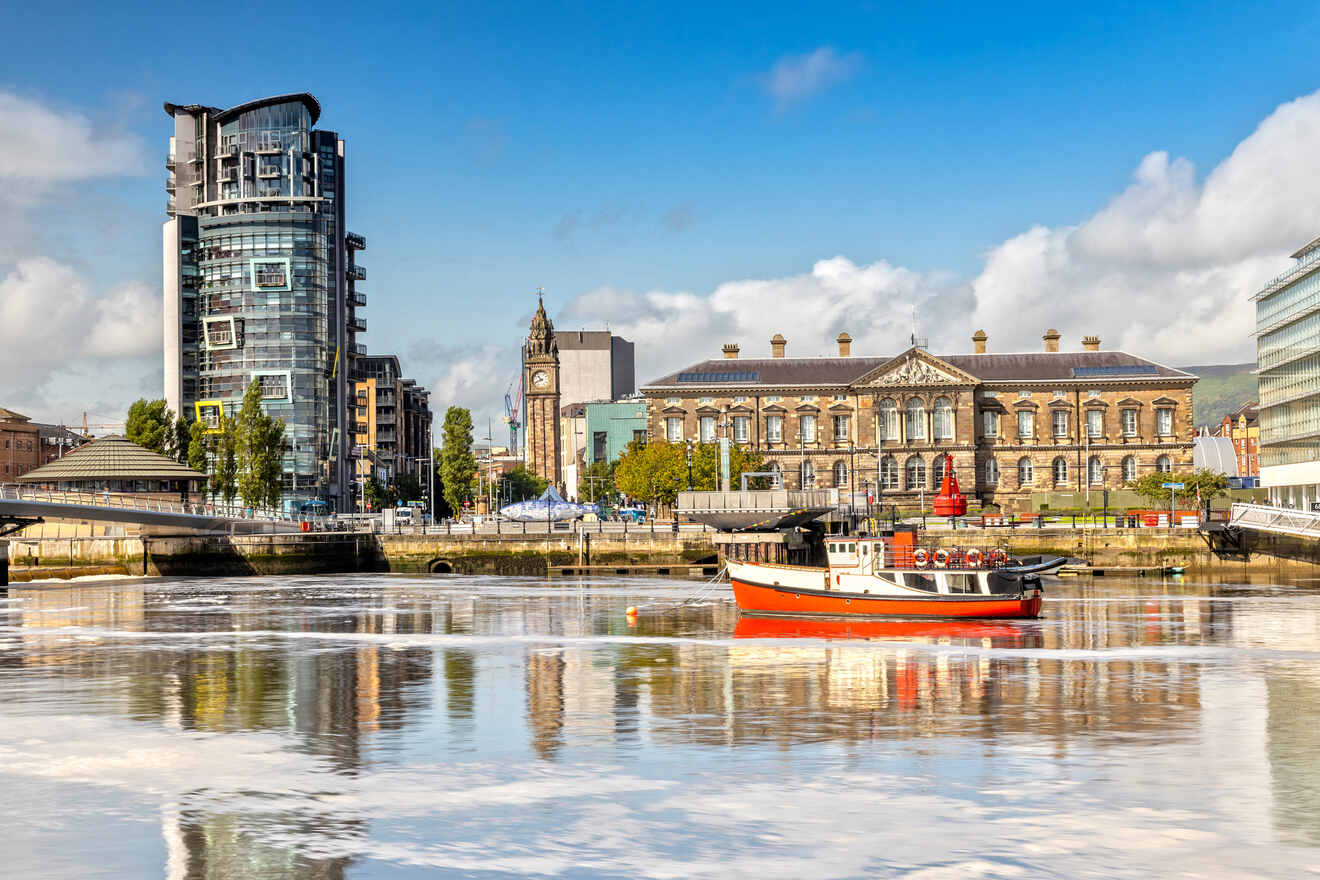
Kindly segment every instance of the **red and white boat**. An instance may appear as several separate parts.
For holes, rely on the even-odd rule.
[[[1014,570],[1003,550],[984,551],[978,548],[928,550],[914,547],[914,534],[899,531],[890,537],[825,536],[827,567],[822,568],[727,559],[726,564],[739,610],[752,616],[779,615],[798,617],[920,617],[1002,619],[1039,617],[1043,594],[1037,574]]]

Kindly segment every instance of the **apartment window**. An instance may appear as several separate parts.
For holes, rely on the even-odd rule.
[[[848,400],[847,395],[837,394],[832,397],[835,402],[844,402]]]
[[[931,487],[940,491],[943,487],[944,467],[945,459],[943,455],[937,455],[933,460],[930,470],[931,482]]]
[[[750,438],[749,430],[750,418],[743,416],[735,416],[733,420],[734,441],[740,443],[748,443]]]
[[[1103,411],[1096,409],[1087,411],[1086,415],[1087,433],[1089,437],[1096,438],[1101,437],[1103,430]]]
[[[908,442],[924,439],[926,435],[925,428],[925,410],[923,402],[918,398],[910,398],[906,404],[906,438]]]
[[[733,403],[744,403],[748,402],[749,398],[744,395],[739,396],[733,396]]]
[[[715,418],[712,416],[701,416],[699,422],[699,438],[701,443],[712,443],[715,439]]]
[[[1053,436],[1057,438],[1066,438],[1068,435],[1068,413],[1063,410],[1057,410],[1052,413],[1053,431]]]
[[[683,419],[679,417],[671,417],[665,419],[666,429],[666,440],[670,442],[680,442],[682,439],[682,427]]]
[[[782,442],[783,427],[783,417],[776,415],[767,417],[766,422],[766,437],[768,442],[773,443],[778,443]]]
[[[835,487],[847,487],[849,480],[848,466],[846,462],[839,461],[834,464],[833,471],[834,481]]]
[[[1135,457],[1131,456],[1126,456],[1122,462],[1122,479],[1126,482],[1130,482],[1137,479],[1137,469]]]
[[[1000,396],[998,391],[989,390],[982,393],[984,398],[991,399],[996,399]]]
[[[804,444],[816,442],[816,417],[813,415],[804,415],[800,417],[800,428],[801,442]]]
[[[607,458],[607,432],[601,431],[595,431],[593,436],[592,461],[601,461]]]
[[[878,406],[879,418],[879,430],[881,439],[888,441],[899,441],[899,417],[897,408],[894,399],[886,398],[880,401]]]
[[[1133,409],[1122,409],[1121,414],[1122,434],[1126,437],[1136,437],[1138,432],[1137,425],[1137,410]]]
[[[1052,466],[1053,481],[1055,486],[1062,486],[1067,484],[1068,480],[1068,463],[1065,457],[1059,456],[1054,459]]]
[[[1017,467],[1019,485],[1024,486],[1031,485],[1034,481],[1034,469],[1032,461],[1029,457],[1023,457],[1019,459]]]
[[[988,439],[997,439],[999,432],[999,413],[991,410],[982,411],[983,425],[983,436]]]
[[[1031,439],[1034,435],[1034,413],[1029,410],[1022,410],[1017,413],[1018,433],[1019,438],[1025,440]]]
[[[1156,460],[1156,468],[1159,473],[1172,473],[1172,467],[1171,460],[1168,456],[1162,455]]]
[[[1087,393],[1087,398],[1092,400],[1101,398],[1101,391],[1097,389],[1090,389]]]
[[[1030,390],[1022,389],[1017,392],[1018,399],[1026,399],[1030,398],[1031,394]]]
[[[953,436],[953,412],[950,399],[946,397],[939,397],[934,401],[933,418],[933,432],[935,440],[951,440]]]
[[[666,404],[671,405],[676,405],[681,403],[681,399],[678,397],[670,397],[666,399]]]
[[[713,404],[713,397],[700,397],[699,400],[699,404],[706,405]]]
[[[1099,457],[1093,456],[1088,461],[1088,482],[1092,485],[1102,485],[1104,481],[1104,468]]]
[[[1056,400],[1065,399],[1067,394],[1065,390],[1061,389],[1057,389],[1052,392],[1052,398]]]
[[[1157,432],[1160,436],[1171,436],[1173,433],[1173,409],[1161,408],[1156,410]]]
[[[782,396],[778,395],[770,395],[765,398],[766,402],[773,403],[782,402]]]
[[[815,478],[814,473],[814,466],[812,462],[808,461],[802,463],[800,472],[801,484],[802,488],[809,488],[814,487]]]
[[[633,431],[633,443],[641,445],[645,445],[647,442],[647,433],[645,429],[637,429]]]
[[[926,485],[926,469],[923,460],[917,456],[912,456],[907,460],[906,467],[906,483],[908,489],[923,489]]]
[[[899,488],[899,470],[897,462],[895,458],[891,456],[886,456],[882,458],[880,466],[880,480],[882,489],[895,489]]]
[[[849,416],[845,415],[837,415],[833,417],[834,437],[835,441],[841,441],[849,439]]]
[[[985,483],[989,486],[997,486],[999,479],[999,468],[996,460],[992,458],[985,461],[984,469]]]

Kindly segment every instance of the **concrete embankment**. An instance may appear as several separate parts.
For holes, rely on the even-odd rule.
[[[714,560],[716,552],[710,534],[680,533],[577,534],[568,532],[544,535],[380,535],[365,533],[325,533],[266,535],[211,535],[49,539],[8,542],[10,580],[20,581],[108,574],[159,576],[212,576],[322,573],[372,571],[433,572],[544,576],[550,567],[590,565],[676,565]]]

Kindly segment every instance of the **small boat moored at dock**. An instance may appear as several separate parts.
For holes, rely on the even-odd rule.
[[[1002,619],[1039,617],[1043,595],[1038,574],[1012,569],[1008,555],[1000,549],[917,549],[911,532],[897,532],[891,536],[826,536],[826,568],[760,562],[727,560],[727,568],[739,610],[750,615],[769,615],[843,617],[883,616]]]

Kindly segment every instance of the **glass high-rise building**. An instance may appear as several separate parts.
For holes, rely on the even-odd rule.
[[[345,230],[346,144],[335,132],[315,129],[321,105],[306,93],[264,98],[227,109],[167,103],[163,107],[175,124],[166,161],[168,198],[163,233],[164,269],[164,396],[171,409],[211,423],[236,411],[251,380],[259,380],[266,412],[285,421],[290,448],[284,460],[284,490],[287,503],[322,498],[338,511],[350,508],[349,399],[356,358],[366,350],[355,339],[366,328],[359,314],[366,297],[355,288],[366,272],[353,258],[366,239]]]
[[[1265,286],[1254,298],[1256,306],[1257,364],[1259,403],[1259,457],[1261,486],[1269,490],[1271,504],[1308,509],[1320,500],[1320,237],[1294,253],[1295,266]]]

